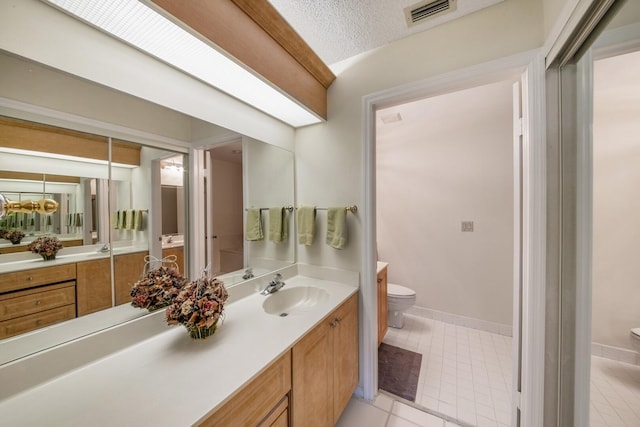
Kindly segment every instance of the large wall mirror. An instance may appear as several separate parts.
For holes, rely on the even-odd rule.
[[[25,356],[146,314],[130,306],[129,288],[141,275],[146,255],[175,258],[181,270],[188,276],[192,267],[217,264],[211,271],[221,276],[229,287],[241,282],[247,268],[252,268],[254,278],[295,262],[294,215],[288,212],[288,240],[276,244],[268,239],[268,215],[264,212],[265,239],[261,242],[247,241],[244,235],[244,218],[248,207],[294,206],[294,184],[293,153],[278,146],[254,140],[219,127],[131,96],[81,80],[30,61],[0,52],[0,117],[3,126],[0,130],[0,192],[13,201],[52,199],[58,202],[58,210],[51,214],[21,212],[9,215],[1,226],[22,231],[26,235],[18,245],[0,238],[0,305],[15,298],[30,300],[42,296],[40,291],[50,291],[55,305],[43,320],[39,310],[0,318],[0,326],[5,334],[0,339],[0,365]],[[214,182],[218,192],[195,196],[190,193],[189,147],[207,152],[228,149],[230,158],[205,157],[214,165],[203,162],[195,167],[212,171],[206,180],[212,192]],[[42,234],[55,234],[65,245],[54,261],[45,261],[26,249],[29,242]],[[190,224],[191,198],[207,197],[205,224]],[[231,232],[211,228],[220,223],[232,223]],[[207,241],[205,251],[189,250],[203,240]],[[226,174],[230,168],[236,174],[231,182]],[[32,282],[26,289],[15,283]],[[207,232],[190,236],[198,228]],[[218,243],[214,256],[212,242]],[[221,256],[227,264],[221,269]]]
[[[0,319],[0,347],[8,343],[10,351],[3,352],[9,360],[15,356],[10,343],[25,340],[38,341],[50,331],[55,333],[77,320],[91,327],[106,327],[147,313],[130,306],[130,288],[144,271],[147,254],[159,259],[171,256],[182,273],[185,265],[185,217],[187,197],[184,165],[188,155],[140,144],[4,116],[0,116],[0,193],[6,202],[22,202],[48,199],[56,201],[57,209],[52,213],[4,210],[0,225],[4,238],[0,240],[0,301],[3,307]],[[30,242],[42,236],[56,236],[63,246],[54,260],[46,260],[28,250]],[[174,197],[165,204],[164,188],[170,188]],[[166,223],[166,216],[173,225],[168,233],[160,225]],[[151,236],[157,236],[159,244],[150,244]],[[155,198],[163,201],[156,207],[152,202]],[[18,241],[10,238],[17,235],[23,237]],[[100,322],[96,323],[93,314],[98,314]]]
[[[206,215],[208,235],[206,249],[207,263],[215,274],[220,276],[230,286],[253,277],[266,274],[295,262],[294,219],[294,156],[291,151],[247,137],[240,136],[206,151],[207,181],[205,196],[210,212]],[[252,238],[246,234],[248,209],[258,209],[263,238]],[[277,219],[282,229],[281,239],[274,239],[271,230],[275,220],[274,215],[278,215]]]

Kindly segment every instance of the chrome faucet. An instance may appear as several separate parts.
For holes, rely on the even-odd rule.
[[[109,252],[109,245],[108,243],[104,243],[97,251],[97,252],[104,253]]]
[[[261,293],[263,295],[268,295],[278,291],[280,289],[284,286],[285,286],[285,282],[281,281],[282,277],[281,273],[277,273],[273,278],[269,284],[267,286]]]
[[[245,271],[243,276],[241,277],[246,280],[254,277],[254,275],[252,269],[253,268],[247,268]]]

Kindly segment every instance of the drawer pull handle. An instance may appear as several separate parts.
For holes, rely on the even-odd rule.
[[[39,301],[38,299],[35,303],[35,305],[40,305],[41,303],[40,299]]]
[[[331,322],[330,325],[331,328],[335,328],[337,327],[337,323],[335,320]]]
[[[32,275],[31,277],[30,275],[28,278],[29,281],[32,281],[33,279]]]
[[[377,279],[377,283],[382,283],[383,279],[379,278],[381,279]]]

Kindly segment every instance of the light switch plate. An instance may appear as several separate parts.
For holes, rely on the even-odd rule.
[[[474,225],[473,221],[462,221],[461,226],[461,231],[464,232],[473,232],[474,230]]]

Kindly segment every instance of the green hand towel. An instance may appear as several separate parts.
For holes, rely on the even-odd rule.
[[[246,240],[251,241],[257,241],[262,240],[264,236],[262,229],[261,212],[259,208],[250,208],[247,209],[245,229],[245,236]]]
[[[112,213],[111,222],[113,230],[114,229],[119,229],[120,217],[120,211],[117,211]]]
[[[134,219],[133,224],[133,230],[138,231],[142,231],[143,229],[143,217],[144,213],[143,210],[136,210]]]
[[[285,211],[283,207],[273,207],[269,209],[269,240],[270,240],[276,243],[279,243],[287,239],[288,235],[287,229],[288,227],[288,223]]]
[[[125,210],[121,210],[120,212],[119,210],[119,219],[118,228],[122,230],[126,229],[126,212]]]
[[[309,206],[302,206],[297,209],[298,229],[298,238],[299,244],[306,245],[312,245],[314,240],[315,232],[315,221],[316,211],[315,207]]]
[[[126,223],[124,228],[127,230],[133,230],[135,211],[133,210],[127,210],[126,213]]]
[[[327,230],[326,243],[330,246],[336,249],[343,249],[347,242],[346,207],[329,207],[327,214]]]

